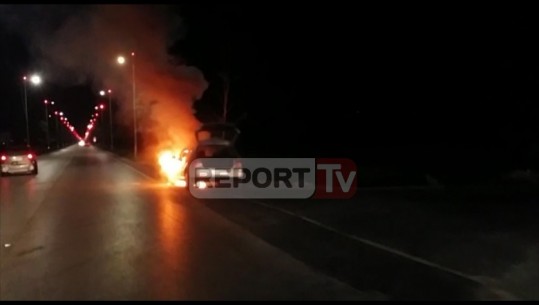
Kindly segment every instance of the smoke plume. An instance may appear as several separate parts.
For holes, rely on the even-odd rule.
[[[96,92],[104,88],[111,89],[119,111],[115,121],[126,126],[131,126],[133,114],[132,109],[132,65],[134,60],[135,69],[136,99],[138,110],[138,129],[147,139],[154,139],[151,150],[145,147],[153,156],[155,150],[166,146],[181,147],[193,145],[193,132],[198,124],[192,113],[192,103],[202,95],[207,86],[202,74],[197,68],[180,64],[172,60],[167,53],[167,48],[172,39],[180,38],[182,31],[181,20],[167,12],[167,6],[130,5],[48,6],[31,5],[33,6],[0,6],[0,16],[7,25],[14,30],[21,31],[31,47],[31,53],[46,78],[51,79],[58,83],[79,83],[90,79],[94,83]],[[115,59],[122,54],[126,59],[126,63],[120,66]]]

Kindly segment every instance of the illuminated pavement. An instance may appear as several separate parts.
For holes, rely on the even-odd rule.
[[[39,158],[40,172],[37,177],[27,176],[0,178],[0,294],[0,299],[26,300],[30,299],[117,300],[178,299],[182,300],[311,299],[481,300],[514,299],[538,299],[539,229],[536,219],[539,207],[535,193],[517,196],[506,190],[488,191],[489,195],[408,189],[396,190],[360,190],[353,200],[216,200],[198,201],[189,196],[185,189],[171,189],[143,174],[153,175],[151,167],[127,163],[97,149],[73,147]]]
[[[0,255],[0,299],[5,300],[46,300],[173,299],[191,300],[212,299],[356,299],[380,298],[380,294],[363,293],[343,283],[324,275],[258,238],[197,202],[145,177],[124,163],[93,148],[73,147],[39,158],[40,174],[36,177],[29,176],[5,177],[0,179],[1,250]]]

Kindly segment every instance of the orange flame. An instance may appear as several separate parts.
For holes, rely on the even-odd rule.
[[[181,151],[165,150],[158,153],[158,161],[162,175],[166,178],[168,182],[174,185],[181,186],[181,187],[185,186],[185,183],[180,183],[183,179],[183,172],[185,169],[186,159],[181,157],[180,152]]]
[[[172,182],[177,179],[180,175],[180,171],[182,167],[181,160],[179,159],[177,154],[172,151],[162,151],[158,156],[158,161],[162,173],[169,182]]]

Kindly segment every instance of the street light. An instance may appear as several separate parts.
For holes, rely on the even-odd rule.
[[[112,91],[111,89],[108,89],[106,93],[108,94],[109,108],[109,127],[110,145],[110,149],[113,150],[114,149],[113,130],[112,111],[111,97]],[[101,97],[105,95],[105,91],[101,89],[100,93]],[[101,107],[104,107],[102,104]],[[117,61],[120,62],[120,60]]]
[[[27,90],[27,83],[26,85],[27,80],[31,80],[29,82],[35,86],[37,86],[42,83],[40,82],[42,81],[40,76],[35,74],[29,77],[25,76],[23,77],[24,97],[25,118],[26,122],[26,138],[27,146],[30,146],[30,137],[29,126],[28,111]]]
[[[35,85],[37,85],[41,84],[41,80],[42,81],[40,76],[35,74],[30,77],[30,81]]]
[[[56,117],[55,122],[56,140],[56,146],[58,150],[60,148],[61,136],[59,129],[59,125],[58,124],[59,120],[58,115],[59,114],[58,111],[55,111],[54,113]]]
[[[132,93],[133,115],[133,122],[134,144],[134,157],[136,160],[137,156],[137,152],[138,148],[137,141],[137,126],[136,97],[136,93],[135,70],[135,54],[133,51],[131,54],[132,60],[131,58],[132,76]],[[118,64],[123,65],[126,63],[126,58],[122,56],[118,56],[117,59]]]
[[[50,149],[50,143],[49,126],[49,122],[48,117],[49,119],[48,110],[48,104],[49,104],[48,100],[44,100],[45,108],[45,115],[46,129],[46,133],[47,149]],[[51,102],[51,104],[54,104],[54,102]]]

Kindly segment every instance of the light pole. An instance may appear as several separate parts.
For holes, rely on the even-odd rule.
[[[46,131],[46,137],[47,149],[50,149],[50,138],[49,131],[48,108],[48,104],[49,104],[48,100],[44,100],[45,108],[45,113]],[[54,102],[51,102],[51,104],[54,104]]]
[[[110,89],[107,90],[109,105],[109,129],[110,143],[110,147],[111,151],[114,150],[113,128],[112,111],[111,95],[112,91],[112,90]],[[101,96],[104,96],[106,94],[104,90],[101,90],[100,93]]]
[[[59,137],[61,144],[62,148],[64,146],[63,137],[63,133],[62,135],[63,130],[62,128],[59,133]],[[64,122],[64,114],[63,112],[59,112],[60,120],[63,124]],[[58,125],[58,119],[57,121],[57,127]]]
[[[227,119],[228,109],[228,98],[230,86],[230,80],[227,74],[221,74],[221,76],[223,80],[224,89],[223,104],[223,118],[222,116],[223,123],[226,123]]]
[[[25,118],[26,122],[26,138],[27,146],[30,146],[30,138],[29,125],[28,112],[27,91],[27,87],[26,83],[29,79],[32,84],[38,86],[41,82],[41,77],[35,74],[29,77],[28,79],[27,76],[23,76],[24,97]]]
[[[55,118],[56,140],[56,146],[58,150],[60,147],[60,138],[58,121],[59,121],[58,115],[58,111],[55,111],[54,114],[56,118]]]
[[[136,160],[137,156],[137,152],[138,148],[137,141],[137,120],[136,97],[136,93],[135,70],[135,54],[133,51],[131,54],[132,80],[132,93],[133,115],[133,121],[134,129],[133,127],[134,139],[134,145],[133,149],[134,153],[134,157]],[[126,58],[122,56],[118,56],[117,59],[118,64],[123,65],[126,63]]]

